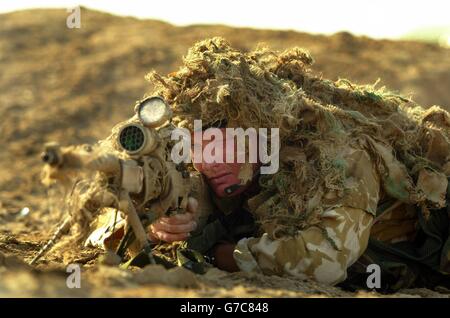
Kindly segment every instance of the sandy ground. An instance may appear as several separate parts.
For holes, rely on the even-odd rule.
[[[64,145],[75,143],[93,142],[108,135],[113,125],[132,115],[134,102],[142,97],[150,88],[143,76],[152,69],[165,73],[176,70],[188,47],[198,40],[217,35],[223,36],[239,49],[247,50],[262,42],[276,49],[298,46],[308,49],[316,60],[314,70],[329,79],[347,78],[356,83],[373,83],[380,79],[380,85],[414,98],[426,108],[435,104],[450,108],[450,49],[424,43],[377,40],[340,33],[329,37],[288,31],[237,29],[221,26],[204,26],[176,27],[162,22],[119,17],[82,9],[82,29],[68,30],[65,25],[67,14],[64,10],[48,10],[26,11],[0,15],[0,141],[2,146],[0,150],[0,296],[46,296],[181,297],[355,297],[381,297],[379,294],[367,292],[352,293],[306,281],[239,273],[230,275],[212,268],[205,276],[195,275],[183,269],[169,271],[153,266],[142,270],[126,271],[98,264],[98,250],[69,251],[64,254],[50,253],[34,269],[25,265],[47,240],[66,211],[54,200],[53,190],[42,187],[39,176],[42,167],[39,157],[43,144],[48,141],[57,141]],[[72,262],[83,264],[82,289],[67,289],[65,265]],[[403,291],[389,297],[448,297],[448,294],[419,289]]]

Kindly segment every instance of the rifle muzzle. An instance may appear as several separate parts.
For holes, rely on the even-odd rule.
[[[51,147],[46,147],[46,148],[41,154],[41,158],[43,162],[51,166],[55,166],[61,164],[62,160],[60,152],[59,153],[58,149]]]

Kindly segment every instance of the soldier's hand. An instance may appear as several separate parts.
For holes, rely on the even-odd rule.
[[[149,237],[151,241],[157,242],[158,241],[173,242],[186,240],[190,236],[190,232],[196,229],[197,225],[197,215],[196,211],[198,206],[197,200],[192,197],[188,199],[187,209],[186,213],[180,214],[175,215],[170,217],[162,217],[155,221],[150,227]]]

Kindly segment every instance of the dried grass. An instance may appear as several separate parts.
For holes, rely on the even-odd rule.
[[[343,163],[339,155],[339,146],[361,144],[361,136],[367,136],[391,148],[397,160],[404,164],[410,177],[414,180],[422,167],[441,171],[445,170],[446,157],[440,163],[427,159],[428,146],[434,131],[438,131],[449,146],[449,113],[436,106],[427,110],[408,99],[391,93],[384,88],[376,88],[376,84],[363,86],[353,84],[343,79],[333,82],[316,75],[309,69],[313,61],[307,52],[297,47],[280,53],[264,47],[245,53],[232,48],[223,38],[212,38],[195,44],[184,58],[182,68],[164,77],[153,71],[146,77],[155,87],[151,95],[157,94],[164,97],[172,107],[175,115],[174,123],[192,129],[194,119],[201,119],[206,126],[226,121],[229,127],[280,128],[281,147],[301,146],[306,156],[305,160],[291,160],[289,164],[283,164],[277,174],[261,178],[261,186],[273,196],[265,204],[264,214],[257,216],[261,224],[272,224],[276,219],[276,229],[273,233],[293,233],[297,230],[318,222],[324,206],[321,202],[323,193],[331,189],[342,193],[346,191]],[[371,152],[374,162],[380,162],[379,154]]]

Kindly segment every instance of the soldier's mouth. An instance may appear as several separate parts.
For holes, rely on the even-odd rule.
[[[217,179],[217,182],[221,183],[223,183],[219,181],[228,177],[226,176],[232,176],[232,173],[227,171],[223,172],[222,172],[215,175],[209,178],[210,181],[216,181]]]
[[[212,185],[216,187],[224,186],[228,186],[234,183],[235,183],[233,179],[235,179],[235,177],[230,173],[223,173],[219,175],[208,179],[211,184]]]
[[[221,197],[230,195],[236,193],[237,190],[241,188],[240,184],[240,180],[234,175],[230,172],[224,172],[211,178],[208,178],[209,183],[217,195]]]

